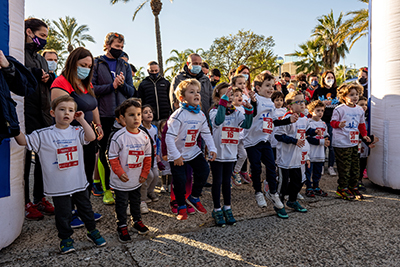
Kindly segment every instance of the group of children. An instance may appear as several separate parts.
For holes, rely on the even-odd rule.
[[[188,79],[180,83],[175,91],[179,106],[166,122],[160,122],[159,131],[152,123],[152,108],[132,99],[125,100],[116,110],[116,123],[108,144],[108,160],[112,170],[109,185],[114,191],[118,238],[122,243],[131,241],[127,225],[128,213],[132,214],[133,227],[140,234],[146,234],[149,230],[141,221],[141,213],[146,213],[148,197],[153,201],[159,200],[154,190],[159,174],[158,170],[169,170],[172,177],[171,208],[179,220],[185,220],[194,212],[207,213],[199,198],[212,168],[212,197],[214,205],[212,216],[218,226],[236,225],[231,206],[231,184],[241,185],[241,178],[253,184],[257,204],[261,207],[267,206],[261,184],[265,179],[264,194],[272,203],[279,218],[288,218],[284,203],[287,195],[286,206],[300,212],[308,212],[297,200],[301,187],[306,183],[306,196],[328,196],[319,186],[325,155],[325,148],[330,142],[326,124],[321,120],[325,107],[324,103],[318,100],[311,102],[306,112],[306,102],[302,93],[298,91],[292,91],[286,97],[280,92],[274,92],[274,77],[265,71],[254,79],[254,91],[246,90],[246,76],[240,75],[233,78],[232,84],[222,83],[215,87],[213,97],[215,105],[209,110],[209,121],[201,109],[200,83],[195,79]],[[83,117],[83,113],[76,110],[76,104],[70,96],[63,96],[53,100],[51,114],[55,119],[56,125],[38,130],[25,137],[22,133],[15,139],[18,143],[39,154],[42,161],[45,194],[53,197],[57,230],[61,239],[60,249],[63,254],[74,251],[71,225],[71,197],[87,229],[87,237],[98,246],[104,246],[106,242],[95,226],[94,217],[87,190],[88,185],[84,171],[82,146],[95,139],[95,134]],[[336,194],[344,199],[364,198],[360,191],[360,163],[359,149],[360,139],[364,140],[362,147],[368,150],[379,139],[367,135],[365,120],[366,99],[360,98],[363,88],[355,83],[338,87],[338,97],[343,104],[335,109],[332,118],[333,135],[331,139],[335,150],[339,176]],[[251,178],[240,173],[247,158],[251,168]],[[262,162],[266,168],[266,178],[261,180]],[[79,127],[69,125],[75,119],[80,123]],[[220,203],[221,190],[224,204]]]

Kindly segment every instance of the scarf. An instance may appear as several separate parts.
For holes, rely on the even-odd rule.
[[[188,110],[190,112],[197,114],[200,112],[200,106],[198,105],[195,107],[192,106],[187,104],[188,103],[180,103],[180,106],[184,109]]]

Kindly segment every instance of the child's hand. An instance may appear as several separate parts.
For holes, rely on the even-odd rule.
[[[255,97],[255,92],[253,91],[249,91],[249,93],[248,93],[250,98],[252,102],[256,102],[257,101]]]
[[[211,157],[212,158],[208,160],[210,161],[214,161],[216,158],[217,154],[216,153],[211,151],[210,153]]]
[[[316,129],[315,132],[318,136],[323,136],[323,131],[322,133],[321,129]]]
[[[174,166],[183,166],[184,164],[184,160],[182,156],[181,157],[175,160],[174,161]]]
[[[168,157],[169,156],[165,155],[163,157],[162,155],[162,159],[165,161],[168,161]]]
[[[122,182],[126,182],[130,180],[129,179],[126,173],[122,174],[119,178]]]
[[[292,114],[292,116],[290,118],[290,122],[293,123],[294,123],[298,120],[299,116],[297,113],[296,113]]]
[[[84,113],[81,111],[76,111],[75,114],[74,119],[79,122],[83,121],[84,119]]]
[[[364,136],[363,139],[367,142],[369,142],[367,143],[371,142],[371,140],[368,136]]]
[[[142,176],[140,176],[139,181],[141,184],[145,182],[145,181],[148,179]]]
[[[230,98],[232,94],[232,86],[229,86],[225,94],[228,98]]]
[[[375,136],[374,137],[374,141],[371,143],[374,144],[379,141],[379,138]]]
[[[308,160],[306,161],[307,165],[307,168],[311,168],[311,165],[310,160]]]
[[[339,124],[340,129],[341,128],[344,128],[346,123],[346,121],[341,121]]]
[[[297,142],[297,144],[296,145],[301,148],[302,147],[305,145],[305,140],[298,139]]]
[[[251,104],[245,100],[245,101],[242,102],[242,104],[245,108],[250,109],[252,109],[253,108]]]
[[[327,137],[325,140],[324,146],[327,147],[329,147],[330,143],[330,141]]]

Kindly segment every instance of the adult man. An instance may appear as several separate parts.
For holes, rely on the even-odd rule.
[[[358,78],[358,82],[362,87],[363,85],[364,90],[363,95],[364,96],[368,98],[368,68],[366,67],[364,67],[359,69]]]
[[[47,49],[42,52],[42,55],[46,60],[48,64],[49,72],[49,74],[54,73],[57,68],[58,59],[58,55],[56,51],[53,49]]]
[[[162,119],[167,119],[171,113],[170,98],[169,92],[170,88],[170,82],[163,77],[160,73],[160,69],[158,64],[155,60],[148,63],[147,70],[149,75],[141,82],[138,88],[137,97],[142,99],[142,106],[148,104],[152,107],[154,111],[153,118],[154,121],[158,121]]]
[[[211,83],[213,88],[215,88],[215,86],[219,83],[221,75],[221,72],[217,69],[215,68],[211,70],[209,77]]]
[[[207,118],[208,118],[208,111],[212,104],[212,95],[213,89],[210,81],[208,77],[203,73],[201,68],[202,60],[201,56],[194,53],[189,55],[186,64],[182,70],[175,76],[172,82],[171,87],[170,94],[174,95],[170,99],[176,100],[174,92],[176,88],[180,82],[186,79],[193,78],[197,79],[201,84],[201,91],[200,91],[202,107],[201,107]],[[172,108],[173,110],[173,103],[171,103]]]

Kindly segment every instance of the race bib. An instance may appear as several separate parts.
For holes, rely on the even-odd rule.
[[[301,155],[301,163],[303,166],[306,162],[306,158],[307,152],[305,151],[303,151]]]
[[[73,167],[78,166],[78,155],[77,146],[71,146],[73,147],[68,147],[57,149],[57,153],[58,167],[60,170],[64,170]]]
[[[322,136],[316,135],[316,139],[324,139],[324,137],[326,129],[323,127],[317,127],[316,130],[321,130],[322,134]]]
[[[361,139],[358,144],[358,153],[362,153],[362,148]]]
[[[272,118],[265,118],[264,116],[263,121],[263,132],[269,134],[271,134],[273,130],[273,122]]]
[[[128,166],[130,169],[142,167],[142,164],[145,157],[144,152],[145,151],[140,151],[130,150],[128,156]]]
[[[224,144],[232,144],[237,145],[239,141],[239,135],[240,129],[237,127],[222,127],[222,139],[221,143]]]
[[[191,147],[195,145],[196,143],[197,134],[199,130],[197,129],[195,130],[187,130],[187,133],[185,141],[185,147]]]
[[[297,129],[296,139],[301,140],[305,140],[306,134],[306,130],[304,129]]]
[[[359,142],[359,132],[357,131],[350,131],[349,138],[350,138],[350,142],[353,144],[358,144]]]

